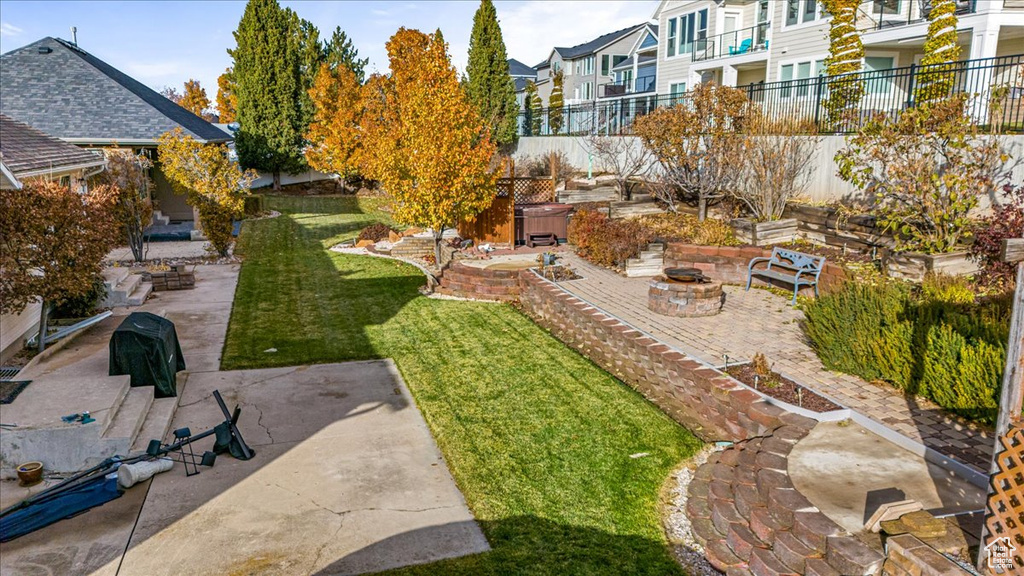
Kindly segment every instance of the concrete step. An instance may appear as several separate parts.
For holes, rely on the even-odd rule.
[[[130,452],[134,454],[145,451],[150,441],[155,439],[163,442],[168,432],[171,428],[172,422],[178,406],[178,398],[160,398],[154,399],[148,413],[146,414],[144,422],[133,443]]]
[[[665,244],[660,242],[656,242],[652,243],[649,243],[647,247],[647,251],[651,251],[656,252],[663,254],[665,250]]]
[[[662,266],[631,266],[627,263],[626,272],[626,277],[651,277],[660,275],[662,272]]]
[[[115,292],[119,292],[128,295],[132,293],[142,281],[142,274],[130,274],[119,284],[115,288]]]
[[[140,306],[146,301],[153,288],[153,284],[150,282],[141,282],[127,298],[127,306]]]
[[[664,250],[642,250],[639,259],[644,261],[663,260],[664,258]]]
[[[106,267],[101,272],[101,276],[103,277],[105,287],[108,293],[115,289],[126,278],[130,275],[131,269],[119,266],[112,267]]]
[[[153,210],[152,223],[156,225],[161,225],[165,226],[170,224],[170,217],[165,215],[159,210]]]
[[[128,439],[128,445],[134,442],[140,431],[153,403],[155,390],[154,386],[141,386],[137,387],[131,387],[124,401],[114,416],[113,422],[103,435],[103,439]]]

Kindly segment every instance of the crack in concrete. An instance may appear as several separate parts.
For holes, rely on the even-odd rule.
[[[300,368],[304,368],[301,366],[296,366],[281,374],[266,377],[262,379],[237,385],[232,387],[233,390],[243,389],[268,382],[280,378],[294,374]],[[183,408],[193,406],[202,402],[213,398],[212,390],[210,393],[194,401],[183,404],[179,404],[179,408]]]
[[[317,508],[337,516],[344,516],[352,513],[374,511],[396,512],[415,513],[446,509],[460,508],[460,505],[449,505],[421,508],[399,508],[383,507],[385,508],[374,507],[356,508],[344,510],[336,510],[320,503],[312,497],[281,485],[275,482],[269,483],[265,484],[269,487],[275,487],[299,497],[306,499]]]
[[[274,445],[275,441],[271,433],[270,428],[263,424],[262,422],[264,415],[262,409],[258,405],[251,403],[243,402],[239,402],[240,406],[246,407],[250,406],[258,412],[257,426],[263,429],[266,434],[270,440],[270,445]]]

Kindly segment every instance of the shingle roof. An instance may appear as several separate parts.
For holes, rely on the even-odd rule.
[[[558,52],[563,59],[573,59],[593,53],[608,44],[649,24],[643,23],[605,34],[585,43],[570,47],[555,47],[554,50]]]
[[[514,77],[518,76],[523,77],[535,77],[537,73],[535,69],[515,59],[508,59],[509,74]]]
[[[525,78],[517,77],[513,79],[514,83],[515,92],[520,92],[525,90],[527,85],[532,80]]]
[[[0,161],[18,178],[43,171],[59,172],[63,169],[74,167],[86,167],[104,164],[104,159],[99,155],[46,134],[26,124],[15,120],[0,113]]]
[[[141,144],[152,143],[163,133],[180,126],[188,134],[200,140],[223,142],[231,139],[224,132],[139,82],[85,51],[64,40],[48,37],[0,56],[0,112],[59,138],[77,143],[101,143]]]

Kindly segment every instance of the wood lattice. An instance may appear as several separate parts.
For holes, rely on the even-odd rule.
[[[513,179],[502,178],[497,181],[498,197],[507,196],[514,181],[514,205],[546,203],[555,201],[555,191],[554,182],[549,178],[517,178]]]
[[[999,438],[1000,452],[997,459],[998,471],[990,477],[991,484],[985,520],[987,530],[986,545],[1001,538],[1009,538],[1016,548],[1012,556],[1018,570],[1024,571],[1024,423],[1018,422],[1012,424],[1007,434]]]

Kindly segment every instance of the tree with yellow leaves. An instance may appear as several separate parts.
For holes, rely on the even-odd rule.
[[[306,135],[309,145],[305,151],[306,161],[314,168],[323,172],[338,173],[345,181],[359,173],[360,152],[362,148],[360,140],[361,101],[360,86],[356,73],[343,64],[333,69],[327,64],[322,64],[309,92],[314,108],[313,120]]]
[[[394,219],[400,223],[431,228],[434,236],[436,261],[441,264],[440,240],[444,231],[488,208],[495,197],[496,172],[490,165],[497,149],[482,121],[459,84],[457,73],[450,61],[446,44],[439,30],[433,34],[402,28],[387,42],[390,76],[374,75],[364,89],[364,106],[362,126],[362,147],[375,153],[362,155],[362,172],[379,182],[394,201]]]
[[[227,256],[232,240],[233,220],[243,215],[244,199],[257,175],[251,170],[242,171],[237,164],[229,159],[227,147],[222,144],[201,143],[186,135],[179,127],[174,130],[163,134],[158,140],[158,158],[164,173],[171,182],[176,192],[187,195],[189,203],[198,210],[202,228],[214,249],[222,256]]]
[[[238,104],[235,85],[232,73],[232,68],[228,67],[223,74],[218,77],[218,91],[216,97],[217,109],[219,117],[219,122],[224,123],[236,122],[236,113]]]
[[[200,84],[198,80],[190,79],[184,83],[184,93],[181,99],[178,103],[182,107],[196,115],[209,121],[212,120],[212,116],[207,111],[210,107],[211,103],[204,88]]]

